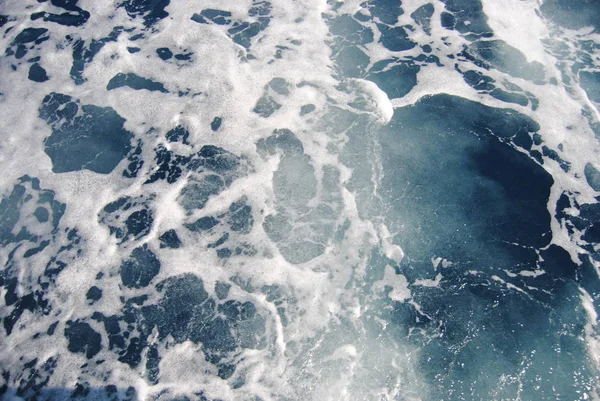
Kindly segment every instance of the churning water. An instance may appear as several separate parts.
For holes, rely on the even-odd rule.
[[[600,297],[600,2],[580,0],[234,0],[1,0],[0,5],[0,297],[0,396],[4,400],[369,400],[600,400],[600,341],[597,317]]]

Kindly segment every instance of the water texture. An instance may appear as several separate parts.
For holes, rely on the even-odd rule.
[[[600,400],[600,81],[600,3],[587,0],[288,0],[139,0],[5,0],[0,3],[0,309],[0,400],[209,400],[214,401],[375,400]]]

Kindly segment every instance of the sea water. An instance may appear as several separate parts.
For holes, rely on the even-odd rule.
[[[3,0],[0,4],[0,246],[0,397],[5,400],[600,400],[600,340],[597,316],[600,298],[600,3],[581,0],[236,0]]]

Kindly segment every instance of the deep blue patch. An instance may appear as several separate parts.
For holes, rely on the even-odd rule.
[[[153,344],[148,350],[147,354],[147,358],[146,367],[148,381],[153,384],[158,384],[159,380],[160,368],[159,366],[160,362],[160,357],[157,345]]]
[[[161,265],[154,253],[148,248],[147,244],[134,249],[131,254],[130,258],[121,264],[120,273],[123,284],[124,285],[129,288],[143,288],[147,286],[155,276],[159,273]]]
[[[46,70],[37,63],[33,63],[35,64],[32,64],[29,70],[28,79],[35,82],[44,82],[48,80],[49,78],[46,72]]]
[[[280,95],[288,95],[289,93],[289,85],[286,80],[282,78],[277,77],[270,80],[265,89],[269,88],[271,89],[276,93]]]
[[[246,203],[248,198],[244,197],[235,202],[230,205],[228,212],[228,223],[232,231],[244,233],[249,233],[252,227],[253,223],[253,219],[252,210],[251,206]]]
[[[185,227],[192,231],[196,232],[207,231],[211,229],[216,226],[220,222],[216,218],[209,216],[199,218],[199,219],[192,223],[186,224],[185,223]]]
[[[137,145],[130,153],[127,159],[129,162],[126,169],[124,169],[122,175],[127,178],[137,177],[137,174],[143,165],[144,161],[142,157],[142,152],[143,148],[142,147],[143,143],[141,139],[138,139]]]
[[[303,116],[312,112],[316,109],[316,106],[312,104],[308,104],[301,106],[300,115]]]
[[[81,85],[87,80],[83,78],[83,74],[86,64],[92,62],[95,56],[104,46],[107,43],[116,41],[124,28],[120,26],[116,26],[108,36],[99,40],[91,40],[87,48],[84,40],[77,40],[73,45],[73,63],[70,72],[70,76],[77,85]]]
[[[237,156],[218,147],[206,145],[197,154],[187,157],[177,155],[163,148],[157,152],[157,159],[158,167],[145,183],[150,183],[159,180],[166,180],[170,183],[176,182],[184,170],[199,173],[204,172],[208,173],[200,176],[192,175],[186,185],[181,191],[179,199],[180,204],[187,210],[199,209],[203,208],[210,196],[219,193],[247,171],[248,167],[247,163]]]
[[[211,22],[220,25],[231,25],[227,32],[229,37],[236,43],[248,49],[250,48],[252,39],[268,26],[270,19],[269,15],[272,7],[269,2],[263,1],[261,2],[254,2],[252,6],[249,10],[248,15],[252,20],[252,22],[244,21],[233,21],[231,18],[231,13],[227,11],[212,9],[206,9],[197,14],[193,14],[191,20],[198,23],[203,24]],[[252,57],[250,54],[248,58]]]
[[[364,77],[365,73],[370,61],[369,57],[361,50],[355,46],[349,46],[341,49],[335,56],[336,66],[340,76],[350,78],[359,78]]]
[[[421,68],[411,62],[400,62],[385,71],[380,71],[395,60],[385,60],[375,64],[368,74],[367,79],[378,85],[391,99],[400,98],[410,92],[417,83],[417,75]]]
[[[456,18],[453,13],[446,12],[442,12],[441,15],[441,24],[445,29],[454,30],[454,29],[456,25]]]
[[[339,49],[350,44],[355,45],[364,45],[373,41],[373,33],[371,29],[362,25],[349,15],[345,14],[337,17],[328,22],[328,27],[331,34],[337,36],[334,40],[334,49]]]
[[[273,155],[279,150],[283,151],[286,157],[291,157],[303,155],[304,149],[302,142],[296,136],[293,132],[287,129],[281,129],[279,130],[275,130],[272,135],[267,138],[259,139],[257,142],[257,152],[263,157],[267,154]]]
[[[258,154],[264,158],[269,154],[283,153],[279,165],[273,176],[273,187],[277,203],[277,211],[265,217],[263,224],[263,228],[271,240],[276,243],[280,252],[288,262],[296,264],[307,262],[323,253],[331,235],[335,224],[332,220],[336,219],[336,211],[331,207],[323,203],[316,205],[311,205],[311,200],[317,196],[318,186],[313,165],[309,156],[304,154],[302,142],[288,129],[275,130],[271,136],[260,140],[256,142]],[[323,183],[324,192],[319,196],[324,203],[328,196],[333,195],[329,200],[334,204],[338,202],[335,192],[339,181],[335,179],[335,174],[328,174],[329,168],[324,168]],[[239,247],[232,248],[232,254],[256,254],[256,249],[250,246],[246,249]]]
[[[119,4],[119,7],[124,7],[127,13],[131,18],[142,17],[144,21],[144,25],[148,28],[150,27],[162,19],[166,18],[169,14],[164,9],[169,5],[170,1],[168,0],[126,0]]]
[[[206,24],[208,23],[205,18],[200,15],[196,13],[194,13],[191,18],[191,20],[197,23],[202,24]]]
[[[190,274],[172,277],[158,284],[157,289],[164,295],[158,305],[150,305],[142,307],[145,337],[154,326],[158,328],[159,340],[163,340],[170,335],[177,343],[189,340],[195,343],[202,343],[206,360],[219,368],[219,377],[225,379],[231,377],[235,370],[235,366],[223,361],[229,354],[239,348],[264,348],[265,344],[264,339],[265,321],[263,317],[258,314],[254,305],[249,302],[228,301],[224,304],[217,306],[215,300],[209,297],[200,278]]]
[[[95,286],[93,286],[87,291],[86,295],[86,299],[92,302],[93,303],[98,300],[102,298],[102,290]]]
[[[437,65],[438,67],[442,67],[444,66],[440,61],[438,57],[434,55],[427,55],[423,53],[422,53],[415,57],[411,56],[406,56],[406,60],[411,60],[415,62],[415,64],[420,63],[433,63]],[[425,45],[422,49],[426,49],[427,45]],[[424,64],[420,64],[418,65],[422,65]]]
[[[228,30],[228,33],[232,38],[234,42],[248,49],[250,48],[252,38],[259,34],[266,26],[258,22],[248,23],[249,22],[236,23]]]
[[[57,321],[53,323],[52,323],[48,328],[46,332],[47,335],[50,336],[54,335],[56,328],[57,327],[59,322]]]
[[[226,259],[232,256],[232,250],[228,248],[221,248],[216,251],[217,256],[222,259]]]
[[[69,12],[58,15],[47,13],[44,17],[45,21],[55,22],[67,26],[81,26],[89,19],[90,15],[89,11],[84,10],[77,6],[78,0],[51,0],[51,3],[57,7],[61,7]]]
[[[11,192],[7,197],[3,197],[0,203],[0,243],[5,245],[15,240],[15,235],[11,232],[20,218],[20,208],[24,201],[24,196],[26,192],[26,188],[24,186],[16,184],[13,188]]]
[[[173,52],[168,48],[160,48],[156,50],[157,55],[163,60],[165,61],[171,59],[173,56]]]
[[[269,15],[271,11],[272,7],[271,3],[267,1],[261,0],[254,0],[248,12],[248,17],[257,17],[258,21],[263,21],[263,18]]]
[[[0,202],[0,245],[7,245],[14,242],[25,241],[34,243],[39,242],[40,238],[28,233],[25,227],[16,234],[12,233],[21,216],[21,209],[33,200],[32,193],[37,192],[38,198],[37,205],[34,214],[40,223],[47,224],[46,228],[47,234],[54,234],[58,231],[58,227],[60,220],[66,209],[66,205],[55,200],[55,192],[48,190],[44,190],[40,188],[38,179],[27,176],[22,176],[14,186],[10,194],[2,198]]]
[[[20,59],[22,59],[27,53],[27,48],[23,45],[19,45],[15,53],[15,58]],[[13,65],[13,70],[17,71],[16,70],[16,66]]]
[[[129,197],[123,197],[106,205],[99,214],[99,221],[108,227],[112,235],[121,240],[119,243],[122,244],[129,240],[138,240],[144,237],[150,232],[154,220],[152,211],[148,209],[146,203]]]
[[[28,50],[35,48],[35,46],[40,44],[49,39],[47,34],[48,30],[44,28],[26,28],[17,35],[5,52],[6,56],[14,55],[16,59],[22,59],[27,54]],[[13,66],[13,70],[16,70],[16,66]]]
[[[501,40],[482,40],[472,43],[467,51],[472,56],[477,58],[485,64],[483,66],[495,68],[514,77],[530,80],[541,85],[544,81],[545,74],[543,65],[535,61],[529,63],[523,53]]]
[[[155,148],[156,154],[155,159],[158,168],[155,170],[145,183],[151,183],[160,180],[165,180],[169,183],[173,183],[177,181],[181,175],[184,167],[189,163],[190,158],[177,155],[160,145],[156,150]]]
[[[253,112],[263,117],[267,118],[273,114],[276,111],[281,108],[281,104],[280,104],[267,94],[264,94],[258,101],[253,110]]]
[[[226,232],[216,241],[215,242],[210,244],[206,247],[210,248],[208,249],[217,248],[225,243],[229,238],[229,233]]]
[[[215,117],[211,123],[211,129],[216,132],[220,127],[222,123],[222,118],[220,117]]]
[[[398,22],[398,17],[404,13],[401,7],[402,3],[400,0],[370,0],[362,4],[363,6],[368,8],[372,16],[378,18],[382,22],[386,24],[393,25]]]
[[[392,188],[389,201],[398,220],[406,223],[399,237],[403,239],[402,247],[410,258],[427,261],[433,255],[443,256],[454,262],[471,260],[480,269],[490,268],[523,269],[524,252],[529,252],[530,264],[536,260],[534,250],[520,247],[542,248],[550,241],[550,219],[546,205],[553,180],[539,165],[498,138],[511,139],[519,132],[531,133],[539,129],[539,125],[527,117],[511,110],[495,109],[460,98],[447,95],[424,97],[413,106],[396,110],[392,123],[383,130],[384,170],[392,173],[387,174],[383,184],[387,188]],[[402,202],[393,202],[391,198],[400,196],[403,188],[408,188]]]
[[[577,371],[582,382],[593,382],[593,373],[584,366],[585,344],[581,339],[586,317],[580,305],[579,294],[575,286],[565,286],[558,283],[555,287],[556,301],[548,304],[488,280],[471,276],[462,276],[451,280],[438,291],[430,291],[417,299],[422,311],[432,318],[439,334],[439,341],[427,342],[421,350],[419,368],[423,374],[433,397],[440,399],[485,399],[499,390],[507,399],[555,400],[558,392],[567,399],[578,399],[578,384],[572,380],[572,372]],[[523,374],[520,386],[506,386],[499,389],[497,384],[504,375]],[[526,357],[528,361],[528,369],[522,371],[521,364]],[[440,376],[439,371],[448,372]]]
[[[102,347],[101,342],[101,335],[97,332],[87,323],[79,320],[74,321],[68,320],[64,330],[64,334],[68,341],[68,351],[75,353],[81,353],[85,354],[86,358],[90,359],[99,353]]]
[[[227,298],[231,287],[231,284],[220,282],[216,282],[215,287],[215,292],[218,298],[222,300]]]
[[[11,45],[22,45],[32,43],[38,44],[44,41],[49,39],[49,36],[43,36],[49,31],[45,28],[27,28],[20,32],[11,43]]]
[[[516,93],[507,92],[499,88],[496,88],[490,92],[490,95],[495,98],[504,102],[513,103],[518,104],[522,106],[527,106],[529,102],[528,98],[524,95]]]
[[[463,77],[466,83],[472,87],[477,90],[482,90],[491,91],[496,87],[492,84],[496,81],[494,79],[479,72],[474,70],[469,70],[462,73]]]
[[[177,54],[173,57],[177,60],[182,61],[188,61],[192,59],[193,53],[191,52],[186,53]]]
[[[201,16],[211,21],[216,24],[221,25],[226,25],[231,23],[231,13],[227,11],[218,10],[212,9],[206,9],[201,11],[200,16]],[[198,16],[195,13],[194,16]]]
[[[50,243],[50,240],[46,240],[41,242],[40,242],[38,246],[33,248],[28,249],[23,255],[23,258],[28,258],[35,255],[40,252],[44,250]]]
[[[584,169],[584,173],[586,178],[586,180],[590,186],[591,187],[596,191],[600,191],[600,171],[597,170],[592,164],[588,163],[587,163]]]
[[[196,170],[203,168],[213,171],[217,173],[224,174],[229,177],[242,167],[242,160],[237,156],[221,148],[211,145],[207,145],[202,147],[196,156],[190,162],[190,168]]]
[[[127,218],[126,223],[127,230],[130,235],[136,237],[147,234],[151,227],[153,220],[152,213],[147,209],[143,209],[134,212]]]
[[[383,24],[378,24],[377,26],[381,34],[380,41],[386,49],[393,51],[403,51],[408,50],[413,48],[417,45],[409,39],[408,40],[408,35],[403,27],[396,27],[390,28]]]
[[[70,389],[52,388],[45,387],[53,375],[58,363],[58,359],[55,355],[46,359],[38,360],[38,358],[28,361],[26,357],[21,357],[19,363],[23,367],[20,372],[16,369],[11,372],[3,371],[4,386],[0,387],[0,392],[9,397],[13,394],[25,400],[49,399],[54,397],[62,399],[67,399],[71,391]],[[11,382],[14,383],[14,387],[9,386]],[[13,372],[13,377],[10,376]]]
[[[289,85],[285,79],[277,77],[271,80],[264,88],[263,94],[252,111],[266,118],[267,118],[280,108],[282,106],[275,100],[274,96],[281,95],[289,95]]]
[[[178,236],[175,230],[171,229],[163,233],[159,238],[160,243],[160,248],[169,248],[176,249],[181,247],[182,245],[181,241]]]
[[[466,38],[471,40],[483,37],[493,37],[493,31],[487,23],[487,17],[485,14],[480,0],[441,0],[445,5],[447,10],[451,13],[454,18],[454,22],[452,28],[463,34]],[[450,18],[447,14],[443,14],[442,20],[446,19],[446,23],[450,23]]]
[[[57,173],[76,171],[85,169],[104,174],[109,174],[127,154],[131,147],[130,140],[134,136],[123,127],[125,120],[110,107],[100,107],[92,105],[81,105],[82,114],[75,116],[80,106],[69,96],[57,93],[51,93],[45,97],[39,109],[39,116],[47,122],[52,128],[52,133],[45,141],[45,151],[51,159],[53,164],[52,170]]]
[[[3,324],[7,335],[10,335],[15,325],[25,311],[26,310],[32,312],[36,310],[40,310],[46,314],[49,312],[48,307],[48,301],[43,298],[43,295],[36,291],[36,293],[29,293],[17,298],[15,294],[15,301],[9,304],[7,297],[5,296],[6,305],[14,304],[13,308],[10,314],[3,318]],[[12,282],[16,284],[16,280]],[[11,286],[7,286],[9,290]],[[14,286],[12,289],[14,291]]]
[[[568,172],[569,172],[570,168],[570,163],[563,160],[560,156],[555,150],[551,149],[544,145],[543,147],[542,145],[542,154],[547,157],[557,162],[560,166],[563,171]]]
[[[600,72],[594,71],[579,71],[579,77],[581,86],[585,91],[589,99],[595,102],[600,103]]]
[[[184,144],[189,144],[188,141],[190,133],[189,132],[186,127],[180,126],[176,126],[176,127],[167,132],[165,136],[168,141],[171,142],[181,142]]]
[[[39,207],[35,210],[34,215],[39,222],[43,223],[48,221],[49,217],[49,213],[47,209],[43,207]]]
[[[426,34],[431,35],[431,18],[435,10],[433,5],[430,3],[428,3],[423,5],[418,8],[410,15],[413,20],[422,27]]]
[[[80,8],[81,7],[76,6],[77,1],[53,0],[52,1],[53,6],[64,8],[67,12],[60,14],[56,14],[45,12],[36,12],[31,15],[31,20],[43,19],[46,22],[53,22],[65,26],[81,26],[86,23],[90,16],[89,12]]]
[[[57,7],[62,8],[68,11],[79,11],[82,9],[77,6],[77,4],[79,0],[51,0],[52,5]]]
[[[542,3],[540,9],[545,17],[560,25],[570,29],[579,29],[588,26],[593,26],[597,33],[600,28],[600,3],[588,0],[547,0]]]
[[[122,87],[127,87],[131,88],[135,90],[140,90],[145,89],[151,91],[158,91],[164,93],[168,93],[163,84],[159,82],[153,81],[149,79],[141,77],[133,73],[119,73],[111,79],[107,85],[106,89],[111,90],[116,89]]]

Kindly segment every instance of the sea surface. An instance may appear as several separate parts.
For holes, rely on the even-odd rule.
[[[317,401],[600,400],[600,2],[594,0],[0,0],[0,400]]]

